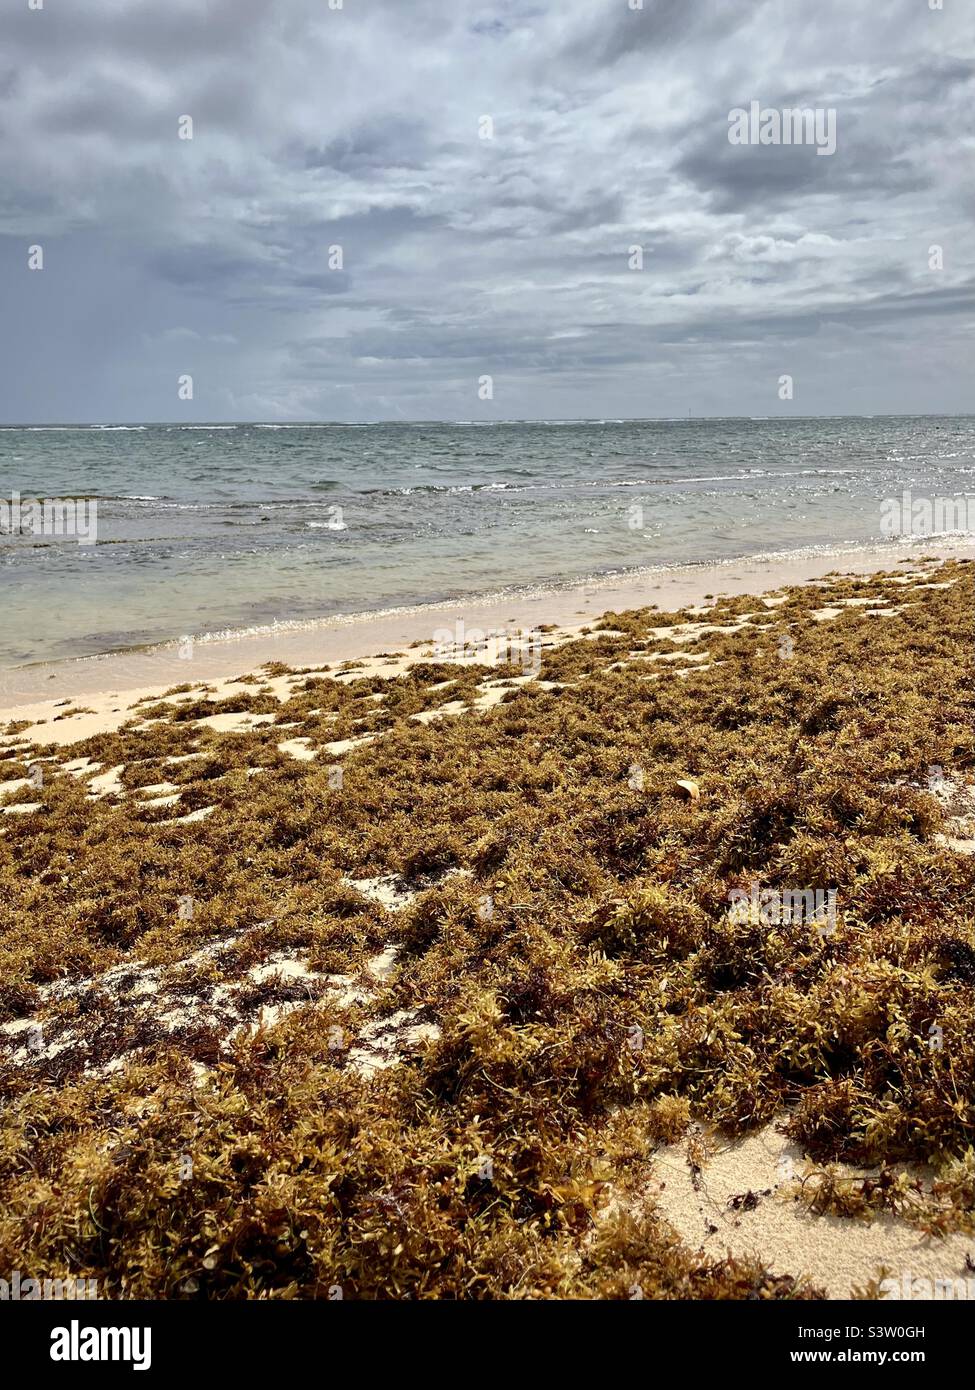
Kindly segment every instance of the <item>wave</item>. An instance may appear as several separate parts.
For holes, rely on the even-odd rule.
[[[751,482],[760,479],[790,479],[811,476],[858,475],[863,470],[840,468],[811,468],[779,471],[752,469],[730,474],[712,475],[691,475],[672,478],[663,476],[628,479],[576,479],[553,482],[506,482],[498,481],[463,484],[414,484],[391,488],[372,487],[359,489],[363,496],[407,496],[417,493],[470,493],[496,491],[520,492],[543,491],[606,490],[629,489],[639,487],[670,487],[702,483],[729,481]]]

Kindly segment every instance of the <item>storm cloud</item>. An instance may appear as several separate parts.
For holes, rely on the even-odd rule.
[[[19,0],[0,19],[0,281],[3,298],[0,421],[481,419],[969,411],[975,272],[971,175],[975,69],[972,27],[962,0],[896,0],[866,8],[840,0],[499,0],[196,0],[45,0],[38,10]],[[751,104],[836,111],[836,153],[821,158],[814,147],[729,143],[729,112]],[[780,375],[794,376],[795,400],[778,400]],[[183,376],[193,376],[192,400],[177,395]],[[477,392],[482,377],[493,378],[493,400]]]

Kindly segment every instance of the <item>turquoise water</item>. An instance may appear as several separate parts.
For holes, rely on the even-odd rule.
[[[0,665],[107,652],[181,637],[493,592],[562,584],[646,567],[717,562],[763,553],[846,546],[881,538],[881,502],[911,487],[918,495],[959,496],[975,489],[975,419],[967,417],[841,418],[836,419],[444,424],[41,427],[0,429],[0,498],[93,496],[98,502],[97,544],[88,547],[58,536],[0,535],[0,568],[5,598]]]

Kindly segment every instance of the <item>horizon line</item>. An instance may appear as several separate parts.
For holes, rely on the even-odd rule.
[[[0,430],[39,429],[111,429],[169,427],[173,426],[189,428],[256,426],[279,428],[404,425],[471,426],[597,424],[692,423],[727,420],[760,423],[850,419],[954,419],[975,418],[974,411],[883,412],[879,411],[812,414],[740,415],[721,414],[640,416],[512,417],[497,419],[469,419],[384,417],[375,419],[318,419],[296,420],[236,419],[181,420],[177,419],[135,419],[99,421],[44,420],[0,422]]]

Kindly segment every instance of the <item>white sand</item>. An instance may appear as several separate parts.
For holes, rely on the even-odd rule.
[[[655,1157],[647,1195],[691,1249],[700,1249],[713,1257],[758,1255],[775,1274],[807,1275],[832,1298],[845,1300],[873,1280],[895,1279],[899,1298],[921,1299],[935,1297],[937,1281],[971,1280],[971,1296],[975,1298],[975,1278],[965,1259],[975,1255],[975,1238],[958,1234],[932,1239],[901,1217],[886,1213],[871,1221],[827,1215],[813,1215],[796,1196],[796,1185],[815,1165],[773,1125],[735,1142],[708,1139],[702,1162],[698,1136],[663,1149]],[[861,1177],[866,1170],[844,1169],[844,1174]]]

